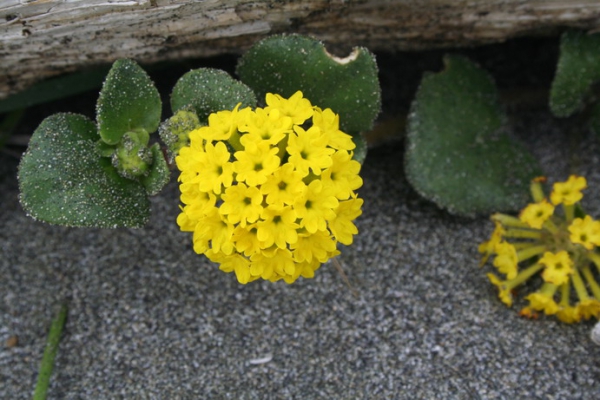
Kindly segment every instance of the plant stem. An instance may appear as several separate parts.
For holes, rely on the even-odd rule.
[[[33,398],[33,400],[42,400],[46,399],[50,379],[54,365],[54,360],[57,353],[60,339],[67,315],[67,306],[65,302],[62,306],[52,323],[48,336],[47,341],[39,371],[38,378]]]

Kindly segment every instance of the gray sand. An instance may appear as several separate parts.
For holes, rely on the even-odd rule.
[[[103,230],[54,227],[26,218],[17,201],[16,160],[0,157],[0,344],[0,399],[30,399],[49,325],[62,299],[68,299],[69,313],[50,390],[51,399],[514,399],[600,399],[600,348],[589,339],[592,321],[570,326],[548,317],[530,322],[516,315],[522,302],[512,309],[505,308],[484,275],[491,268],[479,269],[476,245],[490,234],[493,225],[484,217],[473,220],[452,217],[416,195],[402,176],[401,147],[372,151],[363,169],[365,184],[360,192],[366,203],[354,246],[343,249],[341,261],[359,297],[354,297],[331,263],[323,266],[312,280],[300,280],[295,284],[256,282],[242,287],[231,274],[225,274],[192,251],[190,234],[179,232],[174,221],[179,210],[175,183],[153,200],[153,218],[145,230]],[[575,147],[545,112],[524,116],[515,123],[517,133],[541,160],[551,180],[567,178],[566,160],[569,148],[580,153],[580,171],[588,176],[587,209],[600,216],[600,148],[592,138]],[[17,334],[18,346],[9,348],[3,342]]]

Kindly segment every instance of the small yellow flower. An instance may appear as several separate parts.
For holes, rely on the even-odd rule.
[[[207,253],[207,256],[211,261],[220,263],[220,270],[227,272],[234,272],[239,283],[244,284],[257,279],[259,277],[253,277],[250,272],[250,262],[244,257],[238,254],[225,255],[224,253],[214,253],[211,251]]]
[[[540,291],[529,294],[526,298],[529,302],[532,309],[539,311],[543,311],[547,315],[552,315],[557,313],[560,309],[559,305],[554,301],[553,296],[557,289],[556,285],[545,283],[540,290]]]
[[[260,192],[256,187],[249,187],[242,183],[227,188],[222,196],[223,202],[219,208],[220,213],[227,216],[228,222],[234,224],[240,223],[240,227],[245,227],[247,223],[253,223],[257,221],[263,209],[262,205],[263,197]]]
[[[235,152],[234,156],[238,160],[233,163],[233,168],[236,173],[236,178],[237,182],[244,182],[249,186],[255,187],[266,182],[267,178],[277,170],[280,164],[280,159],[277,155],[278,151],[278,147],[270,147],[269,143],[264,141],[257,144],[253,143],[244,150]]]
[[[484,254],[479,266],[483,266],[486,263],[488,259],[495,251],[495,246],[503,240],[503,236],[506,232],[501,223],[497,221],[494,221],[495,225],[495,229],[492,233],[490,240],[486,241],[482,243],[478,246],[478,252]]]
[[[205,152],[201,152],[197,153],[197,161],[199,165],[199,169],[203,172],[202,180],[198,181],[200,191],[207,192],[211,191],[218,196],[221,192],[223,187],[227,187],[231,186],[233,179],[233,164],[229,162],[231,156],[227,148],[223,142],[217,142],[215,146],[211,143],[207,143],[205,147]]]
[[[584,219],[578,218],[574,219],[568,228],[571,242],[583,245],[586,249],[591,250],[596,246],[600,245],[600,221],[596,221],[587,214]]]
[[[270,206],[262,210],[261,219],[257,224],[257,238],[262,242],[266,248],[270,247],[275,244],[279,248],[286,248],[288,244],[292,244],[296,242],[298,237],[297,230],[300,227],[295,222],[297,217],[295,210],[291,207],[276,208]]]
[[[243,228],[241,225],[236,227],[233,233],[232,239],[236,248],[237,252],[242,253],[249,258],[252,255],[261,251],[261,249],[265,247],[263,242],[259,241],[257,235],[257,228],[255,223],[251,225],[247,225]]]
[[[348,245],[352,244],[353,240],[353,235],[357,234],[358,230],[353,221],[362,214],[361,208],[363,204],[363,199],[359,198],[354,194],[351,199],[339,202],[338,207],[334,210],[336,215],[334,219],[329,221],[328,225],[331,232],[334,236],[336,240],[343,244]]]
[[[334,149],[345,150],[349,151],[355,149],[356,146],[352,139],[352,136],[345,133],[339,130],[339,116],[330,109],[321,110],[320,108],[315,107],[313,118],[313,125],[319,128],[328,139],[328,145]]]
[[[296,265],[293,259],[292,254],[288,249],[283,249],[277,248],[273,254],[266,254],[263,252],[254,254],[250,259],[252,263],[251,268],[251,274],[254,276],[258,276],[265,280],[276,281],[282,279],[283,277],[296,278],[300,275],[296,273]]]
[[[282,117],[278,109],[271,110],[271,113],[259,108],[253,113],[247,114],[245,122],[240,123],[239,130],[249,134],[242,136],[251,141],[256,142],[265,141],[271,145],[279,143],[289,132],[292,126],[292,119],[289,117]]]
[[[496,275],[489,273],[488,272],[487,276],[491,283],[497,287],[499,291],[499,297],[503,303],[510,307],[512,306],[513,298],[509,288],[506,287],[505,282],[500,280]]]
[[[239,123],[244,120],[250,109],[246,108],[242,110],[238,110],[240,105],[239,103],[232,111],[226,110],[211,114],[208,118],[208,125],[198,128],[190,133],[190,137],[197,134],[199,137],[208,142],[220,140],[220,141],[227,140],[231,137],[233,133],[237,131]]]
[[[578,307],[565,306],[560,308],[556,315],[559,320],[565,323],[575,323],[580,321],[581,317]]]
[[[290,163],[286,163],[268,177],[266,181],[261,187],[261,193],[266,196],[265,201],[270,205],[280,206],[293,204],[299,195],[300,196],[306,189],[306,185],[302,179],[302,175],[298,172],[294,170],[294,166]]]
[[[560,285],[569,281],[569,275],[573,273],[573,262],[567,252],[563,250],[557,253],[545,252],[541,259],[538,262],[546,267],[545,268],[542,274],[544,281],[551,283],[555,285]]]
[[[312,262],[314,258],[320,262],[326,262],[336,250],[336,242],[330,233],[326,229],[321,231],[317,231],[311,234],[307,232],[298,234],[298,241],[295,243],[290,245],[290,248],[294,250],[294,259],[298,262]]]
[[[290,156],[288,160],[303,177],[307,176],[310,170],[315,175],[320,175],[322,170],[331,166],[333,162],[332,155],[336,150],[327,146],[328,141],[326,136],[322,134],[319,128],[314,126],[306,130],[299,126],[294,126],[294,134],[289,134],[287,150]]]
[[[349,198],[352,192],[362,186],[363,180],[358,174],[361,167],[360,163],[351,158],[351,154],[345,151],[336,151],[332,156],[332,165],[321,173],[321,179],[324,185],[330,187],[333,191],[335,196],[340,200],[345,200]]]
[[[568,205],[573,205],[582,199],[583,195],[581,191],[587,188],[587,183],[585,178],[580,176],[571,175],[566,182],[558,182],[553,185],[553,190],[550,196],[551,202],[555,205],[561,204]]]
[[[519,215],[519,219],[523,222],[527,223],[531,228],[540,229],[548,218],[553,215],[554,211],[554,207],[545,199],[540,202],[529,204],[526,208],[522,210],[521,214]]]
[[[293,124],[300,125],[313,116],[314,108],[308,99],[303,98],[303,94],[301,91],[297,91],[288,99],[283,98],[281,95],[268,93],[266,95],[266,99],[267,107],[265,107],[265,111],[270,112],[275,109],[279,111],[281,116],[291,118]]]
[[[234,225],[224,221],[217,208],[212,208],[210,212],[199,218],[195,227],[193,240],[194,246],[194,250],[198,253],[203,253],[210,249],[217,253],[221,252],[227,255],[231,254],[234,249],[232,239]]]
[[[180,216],[183,221],[178,223],[183,231],[194,231],[197,221],[202,217],[210,212],[216,206],[216,197],[213,193],[203,192],[196,190],[195,200],[191,202],[183,208]],[[189,193],[182,193],[181,200],[183,203],[189,203],[184,200],[190,199],[192,195]],[[183,222],[184,217],[186,220],[185,224],[187,228],[184,229]]]
[[[577,305],[577,309],[578,313],[582,318],[587,320],[593,317],[598,318],[600,315],[600,301],[594,298],[588,298],[580,301]]]
[[[511,244],[507,242],[501,242],[496,244],[495,248],[496,256],[494,260],[493,265],[502,273],[506,275],[507,279],[512,279],[517,276],[518,268],[518,256],[515,247]]]
[[[296,264],[296,270],[299,275],[305,278],[314,278],[314,272],[322,265],[316,258],[311,262],[301,262]],[[336,250],[332,256],[333,257],[338,255],[339,251]]]
[[[314,233],[319,230],[324,231],[327,227],[327,221],[333,220],[336,216],[334,209],[338,207],[339,202],[335,197],[330,189],[326,188],[320,180],[314,180],[307,186],[307,190],[304,191],[302,195],[298,197],[294,204],[294,209],[296,212],[296,217],[300,219],[300,226],[304,228],[310,233]]]

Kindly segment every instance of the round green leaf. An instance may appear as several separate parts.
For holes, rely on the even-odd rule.
[[[49,223],[68,226],[114,228],[123,226],[132,227],[140,227],[146,223],[149,217],[149,201],[144,188],[140,183],[120,177],[110,163],[109,158],[101,157],[98,147],[99,138],[95,124],[84,116],[72,114],[56,114],[44,120],[33,134],[27,151],[22,158],[19,169],[20,199],[24,209],[32,217]]]
[[[160,122],[162,108],[160,96],[156,88],[150,78],[142,68],[132,60],[122,59],[114,63],[106,78],[97,103],[97,118],[99,134],[103,141],[111,145],[118,144],[125,132],[143,129],[150,133],[156,131]]]
[[[488,74],[466,59],[458,57],[445,57],[445,70],[437,74],[429,74],[424,77],[416,95],[409,120],[405,161],[407,178],[416,190],[424,197],[455,214],[470,216],[477,214],[518,209],[527,202],[530,180],[539,173],[536,161],[523,147],[500,132],[505,118],[498,102],[496,88]]]
[[[586,96],[595,82],[600,81],[600,34],[589,35],[580,31],[567,31],[561,37],[559,58],[556,73],[552,85],[550,95],[550,107],[553,114],[558,117],[568,117],[580,109]]]
[[[236,70],[240,79],[254,90],[260,100],[264,99],[266,93],[274,93],[289,97],[299,90],[314,104],[322,108],[330,108],[340,116],[340,125],[342,130],[353,135],[370,129],[374,120],[380,111],[381,97],[376,61],[373,55],[366,48],[355,48],[348,57],[340,59],[329,54],[322,43],[314,39],[298,35],[276,35],[263,40],[254,45],[240,60]]]
[[[211,113],[223,110],[232,110],[237,104],[241,102],[241,107],[256,107],[256,98],[252,90],[242,83],[234,79],[228,74],[221,70],[206,68],[201,68],[189,72],[183,75],[178,81],[174,87],[171,96],[171,107],[174,114],[180,110],[193,110],[197,115],[200,121],[206,122]]]

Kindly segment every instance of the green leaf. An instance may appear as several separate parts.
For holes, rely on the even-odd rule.
[[[24,208],[32,217],[49,223],[68,226],[113,228],[122,226],[133,227],[140,227],[146,223],[149,217],[149,201],[144,187],[138,182],[120,177],[108,158],[100,157],[98,144],[99,138],[95,124],[84,116],[73,114],[56,114],[43,121],[33,134],[27,151],[22,158],[19,169],[20,199]]]
[[[149,175],[143,178],[142,182],[150,196],[157,195],[170,180],[170,170],[166,160],[158,143],[155,143],[150,149],[153,159]]]
[[[381,97],[376,61],[373,55],[366,48],[355,48],[348,57],[341,59],[329,54],[322,43],[314,39],[298,35],[276,35],[263,40],[254,45],[239,61],[237,72],[241,80],[253,89],[260,100],[264,99],[267,92],[289,97],[299,90],[314,104],[322,108],[330,108],[340,116],[340,125],[342,130],[353,135],[370,129],[374,120],[380,111]]]
[[[466,59],[459,57],[445,57],[445,71],[424,76],[413,103],[409,119],[405,160],[407,179],[421,195],[452,213],[467,216],[483,213],[518,209],[527,202],[530,179],[539,174],[537,163],[524,148],[501,132],[505,118],[498,102],[496,88],[488,74]]]
[[[0,113],[3,113],[24,108],[74,95],[100,87],[109,69],[105,66],[98,68],[64,75],[37,83],[30,87],[7,98],[0,101]]]
[[[156,131],[159,126],[162,108],[160,96],[152,81],[143,69],[132,60],[122,59],[114,63],[106,78],[97,103],[97,118],[99,133],[103,141],[113,145],[119,143],[125,132],[143,129],[150,133]]]
[[[357,161],[362,164],[366,158],[368,150],[367,145],[367,141],[365,137],[361,134],[353,135],[353,140],[357,147],[353,151],[353,159]]]
[[[561,36],[560,49],[560,54],[555,75],[550,92],[550,107],[553,114],[558,117],[568,117],[582,108],[585,97],[589,94],[592,84],[600,80],[600,34],[589,35],[580,31],[567,31]]]
[[[197,115],[200,121],[206,122],[211,113],[223,110],[232,110],[237,104],[241,102],[241,107],[256,107],[256,98],[252,90],[242,83],[234,79],[228,74],[221,70],[206,68],[201,68],[189,72],[183,75],[178,81],[174,87],[171,96],[171,106],[173,114],[180,110],[193,110]]]

